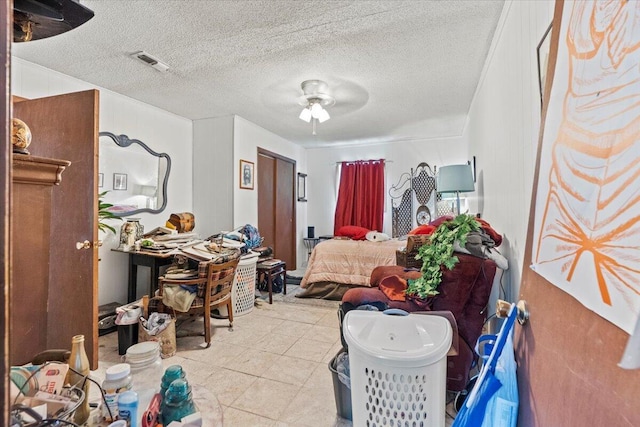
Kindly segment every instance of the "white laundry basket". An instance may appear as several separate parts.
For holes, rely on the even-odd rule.
[[[232,303],[234,316],[240,316],[248,313],[252,311],[254,307],[255,298],[256,268],[258,257],[257,252],[255,256],[252,254],[241,258],[237,267],[232,290]]]
[[[445,425],[446,385],[446,355],[452,343],[452,329],[448,320],[439,316],[409,314],[401,310],[388,310],[384,312],[353,310],[346,314],[343,325],[345,338],[349,349],[353,426],[381,427],[385,426],[402,427],[440,427]]]

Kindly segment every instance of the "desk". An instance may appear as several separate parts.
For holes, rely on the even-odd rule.
[[[273,261],[266,261],[257,264],[256,268],[258,272],[258,277],[260,276],[259,272],[264,272],[266,276],[267,280],[269,296],[269,304],[272,304],[272,291],[273,279],[279,275],[283,276],[282,277],[283,285],[283,294],[286,295],[286,264],[283,260],[273,264],[267,264]]]
[[[145,251],[125,251],[118,249],[111,249],[114,251],[129,254],[128,281],[127,302],[134,302],[137,298],[137,290],[138,286],[137,279],[137,266],[145,266],[150,268],[150,281],[148,289],[148,295],[152,298],[158,287],[158,278],[160,274],[160,267],[173,263],[173,255],[165,253],[164,254]]]

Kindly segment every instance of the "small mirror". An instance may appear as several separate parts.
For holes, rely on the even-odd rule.
[[[171,163],[170,157],[165,153],[158,153],[149,148],[146,144],[136,139],[131,139],[125,135],[118,135],[108,132],[99,132],[99,168],[98,189],[99,193],[106,192],[103,201],[114,205],[109,210],[116,216],[128,216],[141,212],[160,213],[165,209],[167,202],[167,186]]]

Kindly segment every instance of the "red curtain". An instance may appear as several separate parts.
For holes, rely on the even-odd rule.
[[[334,234],[341,227],[345,225],[354,225],[364,227],[371,230],[382,231],[383,225],[384,197],[384,160],[373,160],[341,163],[340,182],[336,210],[334,220]]]

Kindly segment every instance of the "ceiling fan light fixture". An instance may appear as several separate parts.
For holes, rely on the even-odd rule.
[[[330,116],[327,110],[326,109],[322,109],[320,112],[319,116],[317,118],[319,123],[322,123],[330,119]]]
[[[322,107],[319,103],[315,102],[311,104],[311,109],[310,107],[311,114],[313,118],[318,119],[320,116],[322,111],[324,111]]]
[[[328,87],[327,83],[320,80],[305,80],[301,85],[304,95],[298,98],[298,104],[305,107],[298,117],[308,123],[312,122],[313,126],[311,134],[316,135],[316,127],[317,123],[323,123],[331,118],[326,108],[335,105],[335,99],[327,93]]]
[[[300,119],[308,123],[311,121],[312,115],[310,108],[304,107],[299,116]]]

